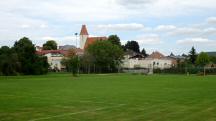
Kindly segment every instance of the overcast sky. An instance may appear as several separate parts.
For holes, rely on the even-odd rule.
[[[76,44],[75,40],[74,33],[79,32],[82,24],[86,24],[89,32],[92,36],[107,36],[113,34],[119,35],[123,43],[129,40],[137,40],[142,48],[146,48],[149,53],[158,50],[165,54],[168,54],[172,52],[176,54],[187,53],[193,45],[196,47],[198,51],[216,51],[216,0],[5,0],[0,2],[0,46],[6,45],[11,46],[17,40],[24,36],[28,37],[37,45],[41,45],[46,41],[50,39],[58,40],[57,41],[59,45],[72,44]]]

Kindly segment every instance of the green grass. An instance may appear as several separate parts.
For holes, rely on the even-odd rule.
[[[199,77],[197,76],[169,75],[157,75],[151,76],[115,74],[117,75],[83,75],[77,78],[72,77],[70,74],[51,74],[43,76],[31,76],[9,77],[0,77],[0,121],[216,121],[216,76]]]

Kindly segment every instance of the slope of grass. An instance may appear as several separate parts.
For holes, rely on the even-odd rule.
[[[70,74],[51,74],[43,76],[31,76],[9,77],[0,77],[0,121],[79,121],[141,121],[145,120],[154,121],[216,121],[216,76],[199,77],[197,76],[167,75],[141,76],[143,75],[126,75],[122,74],[118,75],[83,75],[77,78],[73,78]]]

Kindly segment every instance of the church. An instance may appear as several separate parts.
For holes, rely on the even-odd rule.
[[[107,40],[107,37],[103,36],[105,37],[90,37],[90,36],[87,29],[86,25],[82,25],[82,27],[80,33],[80,49],[84,50],[91,44],[97,41],[102,41]]]

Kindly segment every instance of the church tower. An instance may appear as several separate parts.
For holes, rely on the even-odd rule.
[[[86,42],[89,36],[86,25],[82,25],[82,28],[80,34],[80,48],[83,49],[84,49],[85,45]]]

